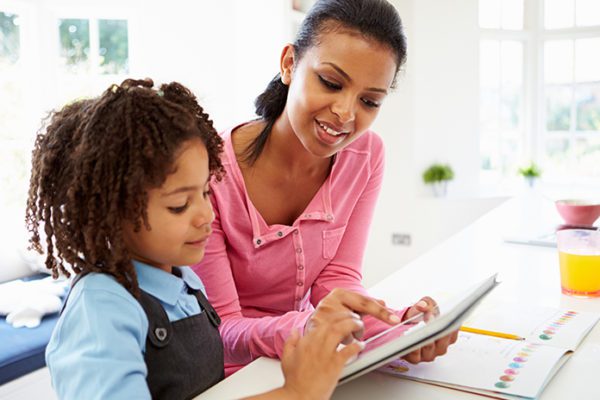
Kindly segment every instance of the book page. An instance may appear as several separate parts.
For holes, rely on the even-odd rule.
[[[537,396],[555,371],[555,367],[566,353],[566,350],[529,342],[505,339],[475,334],[460,332],[457,342],[448,348],[448,353],[432,362],[413,365],[403,360],[397,360],[378,370],[386,373],[408,378],[438,382],[444,384],[458,385],[464,387],[471,387],[488,391],[532,398]]]
[[[571,350],[575,350],[579,344],[594,326],[600,317],[597,313],[582,312],[535,306],[526,306],[515,303],[500,303],[487,306],[484,304],[463,324],[468,327],[518,335],[529,341]]]

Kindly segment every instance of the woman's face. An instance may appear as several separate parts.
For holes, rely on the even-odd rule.
[[[208,238],[211,232],[211,226],[214,216],[209,196],[209,171],[207,150],[200,139],[193,139],[183,144],[175,162],[175,172],[169,175],[162,186],[148,191],[147,215],[150,230],[143,223],[139,232],[135,232],[133,224],[125,223],[123,227],[125,244],[134,259],[170,272],[172,266],[188,266],[200,262],[203,257]]]
[[[293,47],[289,45],[284,50],[281,61],[281,74],[283,82],[289,86],[287,103],[283,114],[303,146],[312,154],[319,157],[329,157],[361,136],[371,125],[378,113],[381,105],[391,87],[396,71],[396,62],[393,52],[385,46],[377,42],[350,31],[329,32],[322,34],[316,44],[307,50],[300,60],[294,59]]]

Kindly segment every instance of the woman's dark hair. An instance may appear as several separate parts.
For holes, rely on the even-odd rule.
[[[61,273],[70,276],[65,264],[70,265],[74,273],[95,272],[110,274],[136,297],[140,292],[130,256],[123,242],[122,222],[128,221],[134,224],[136,232],[143,225],[148,228],[147,207],[149,189],[161,186],[172,171],[183,142],[196,138],[201,139],[208,151],[210,174],[220,181],[224,171],[220,158],[223,144],[208,116],[188,89],[176,82],[162,85],[158,90],[153,89],[152,79],[136,80],[127,79],[120,85],[112,85],[100,97],[78,101],[50,114],[47,126],[38,134],[32,155],[32,171],[25,219],[30,235],[31,247],[41,253],[46,252],[46,266],[55,278]],[[46,245],[42,245],[41,228]]]
[[[396,75],[406,60],[406,41],[401,20],[395,8],[385,0],[319,0],[312,6],[300,27],[294,45],[295,57],[296,61],[300,60],[307,50],[318,43],[319,36],[325,33],[342,30],[351,30],[357,32],[367,39],[374,40],[390,49],[396,56]],[[262,131],[249,145],[244,152],[244,161],[252,165],[259,157],[267,141],[274,124],[285,108],[289,87],[282,83],[278,73],[269,84],[263,93],[256,98],[255,102],[256,114],[267,123]]]

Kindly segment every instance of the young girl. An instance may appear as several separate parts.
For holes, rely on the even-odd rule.
[[[384,0],[319,0],[311,9],[301,25],[295,43],[284,46],[280,60],[280,72],[256,101],[256,111],[260,118],[238,126],[224,133],[225,142],[223,163],[228,175],[223,182],[214,186],[212,200],[216,216],[213,226],[214,233],[202,263],[193,267],[206,285],[207,292],[223,321],[220,331],[225,344],[226,373],[230,373],[259,356],[281,357],[285,340],[294,329],[310,329],[313,310],[335,288],[343,288],[360,293],[366,293],[361,283],[361,266],[372,215],[383,178],[384,152],[382,141],[370,128],[406,57],[406,43],[400,19],[394,7]],[[429,361],[445,352],[449,344],[456,340],[456,332],[433,345],[419,350],[406,357],[411,362]],[[399,317],[410,317],[417,311],[430,309],[435,302],[425,297],[416,307],[398,312]],[[386,327],[366,319],[365,338]]]
[[[26,218],[33,248],[47,253],[46,264],[54,275],[75,273],[71,291],[47,349],[46,358],[57,397],[67,399],[191,398],[223,378],[223,347],[217,328],[221,320],[205,297],[203,284],[187,265],[199,262],[204,254],[214,216],[208,196],[210,178],[221,179],[224,170],[219,157],[223,146],[210,121],[189,90],[177,83],[166,84],[155,90],[151,80],[126,80],[119,86],[113,85],[98,98],[78,101],[53,114],[45,132],[36,139]],[[339,312],[316,313],[313,320],[318,328],[300,340],[296,333],[286,344],[283,354],[284,386],[258,398],[327,398],[332,391],[345,361],[361,349],[357,343],[337,352],[336,348],[343,338],[362,327],[361,322],[348,310],[370,313],[390,322],[396,322],[383,307],[373,300],[341,292],[325,299]]]

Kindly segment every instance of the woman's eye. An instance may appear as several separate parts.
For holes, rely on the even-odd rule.
[[[380,107],[380,103],[378,103],[368,99],[362,99],[363,103],[368,107],[371,108],[376,108]]]
[[[175,214],[180,214],[184,212],[187,208],[188,207],[188,203],[185,204],[185,205],[177,207],[168,207],[169,211]]]
[[[207,190],[203,192],[203,196],[205,199],[209,197],[212,193],[213,192],[209,189],[210,190]]]
[[[319,75],[318,74],[319,79],[324,86],[330,89],[335,90],[339,90],[342,88],[341,85],[337,84],[326,79]]]

